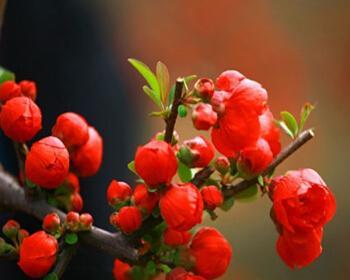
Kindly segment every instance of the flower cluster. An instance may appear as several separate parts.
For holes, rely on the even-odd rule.
[[[322,246],[323,226],[333,218],[336,208],[335,198],[327,186],[318,173],[311,169],[302,169],[295,171],[289,171],[286,175],[274,178],[271,184],[271,196],[273,201],[272,216],[280,233],[280,236],[277,242],[277,251],[286,264],[292,268],[306,266],[316,259],[322,253]]]

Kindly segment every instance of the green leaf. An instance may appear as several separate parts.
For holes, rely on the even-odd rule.
[[[142,87],[143,90],[151,99],[158,107],[162,108],[162,104],[160,99],[154,91],[155,90],[150,89],[149,87],[145,85],[145,86]]]
[[[65,242],[70,245],[73,245],[77,243],[78,241],[78,235],[75,233],[67,233],[65,236]]]
[[[127,164],[129,165],[127,165],[129,170],[135,174],[138,175],[135,169],[135,163],[136,162],[132,161]]]
[[[293,139],[294,137],[293,133],[283,121],[280,121],[276,120],[276,122],[281,129],[290,137]]]
[[[150,276],[154,276],[157,272],[157,268],[155,262],[151,260],[151,261],[148,262],[146,266],[146,273]]]
[[[159,86],[160,90],[160,95],[162,103],[165,104],[169,93],[170,81],[170,77],[168,69],[166,65],[160,61],[158,61],[156,67],[156,73]]]
[[[152,90],[153,95],[152,100],[157,100],[156,104],[161,104],[160,89],[157,78],[150,68],[147,65],[140,61],[135,59],[128,59],[129,63],[141,74],[148,83],[150,87]]]
[[[222,205],[220,207],[222,210],[226,212],[230,210],[234,204],[234,199],[235,198],[231,197],[227,199],[226,199]]]
[[[179,117],[183,118],[187,116],[187,108],[182,104],[180,105],[179,105],[178,109],[178,113]]]
[[[309,103],[305,103],[301,111],[301,114],[299,127],[300,127],[299,131],[301,132],[303,129],[306,122],[308,118],[311,113],[315,108],[316,107]]]
[[[188,76],[187,76],[183,78],[185,83],[187,83],[187,84],[193,80],[197,78],[197,75],[190,75]]]
[[[27,178],[25,180],[25,184],[29,189],[33,189],[37,187],[37,185],[32,182]]]
[[[162,270],[164,273],[169,274],[167,273],[171,272],[171,268],[167,265],[163,264],[159,264],[158,266],[160,270]]]
[[[138,266],[134,266],[132,269],[132,279],[135,280],[143,280],[145,279],[144,275],[145,276],[144,272],[142,268],[143,267]]]
[[[257,197],[258,192],[258,188],[257,185],[252,185],[254,186],[251,186],[247,189],[239,193],[234,196],[237,201],[242,202],[249,202],[254,201]]]
[[[9,80],[14,81],[15,79],[15,74],[12,72],[2,67],[0,67],[0,84],[4,82]]]
[[[191,169],[184,164],[180,161],[179,160],[178,169],[178,174],[182,182],[188,182],[192,180],[192,174],[193,176]]]
[[[58,275],[54,272],[52,272],[48,274],[42,279],[45,280],[57,280],[59,279]]]
[[[169,105],[173,103],[174,99],[175,91],[175,84],[171,87],[169,95],[169,99],[168,103]]]
[[[258,182],[260,186],[264,186],[265,184],[263,176],[262,177],[261,175],[257,177]]]
[[[290,112],[286,111],[283,111],[280,113],[283,121],[291,132],[292,132],[293,136],[293,138],[298,135],[298,124],[295,118]]]

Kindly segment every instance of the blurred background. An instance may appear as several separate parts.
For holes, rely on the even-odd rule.
[[[105,142],[105,155],[103,167],[96,177],[83,182],[83,190],[86,195],[85,209],[95,216],[97,225],[108,228],[107,222],[109,210],[105,198],[105,190],[110,179],[131,180],[125,165],[132,160],[136,145],[145,143],[154,133],[163,129],[163,122],[146,116],[154,107],[142,92],[143,80],[126,61],[130,57],[139,59],[153,67],[159,59],[168,66],[173,82],[177,76],[193,74],[214,78],[226,69],[236,69],[252,79],[259,81],[268,90],[270,106],[275,115],[286,109],[297,115],[305,100],[317,105],[308,125],[316,128],[316,138],[295,154],[277,170],[277,174],[302,167],[311,167],[318,171],[335,193],[338,208],[335,218],[325,229],[323,255],[307,268],[292,271],[278,258],[275,248],[277,234],[269,216],[271,204],[266,196],[250,203],[236,203],[230,213],[219,213],[220,217],[214,222],[206,220],[205,224],[217,227],[233,244],[234,254],[230,268],[222,279],[262,280],[279,279],[350,279],[350,246],[348,242],[350,231],[350,209],[348,199],[350,192],[347,181],[349,167],[350,119],[349,115],[350,95],[350,2],[338,0],[291,1],[269,0],[170,1],[122,0],[89,1],[75,0],[61,2],[48,0],[24,1],[12,0],[8,2],[0,45],[0,63],[17,73],[18,79],[32,79],[37,81],[39,92],[38,102],[44,113],[44,135],[48,133],[59,113],[70,110],[83,114],[101,133]],[[177,129],[183,141],[195,134],[188,119],[178,121]],[[94,263],[104,275],[109,275],[113,260],[100,257],[100,264]],[[88,265],[82,265],[79,269],[86,270],[91,279],[95,279]],[[9,153],[4,147],[1,152]]]

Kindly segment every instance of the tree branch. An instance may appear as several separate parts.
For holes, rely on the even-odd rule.
[[[314,137],[314,133],[312,128],[301,133],[297,138],[281,151],[275,159],[261,175],[265,176],[273,172],[275,168],[291,155],[302,146]],[[243,191],[253,185],[258,183],[258,178],[253,178],[255,179],[241,181],[238,184],[225,186],[223,190],[224,198],[228,198]]]
[[[167,143],[171,143],[176,122],[178,113],[178,108],[181,103],[182,95],[182,93],[184,82],[182,78],[178,78],[176,81],[175,89],[174,98],[172,105],[170,114],[168,118],[166,120],[166,124],[165,135],[164,139]]]
[[[44,201],[40,200],[27,200],[25,197],[23,188],[20,187],[15,179],[10,175],[3,171],[0,171],[0,207],[22,212],[41,220],[49,213],[54,212],[60,216],[61,220],[65,220],[65,214],[56,208],[49,205]],[[107,253],[130,263],[136,263],[138,256],[137,251],[129,242],[126,236],[120,232],[115,233],[111,233],[97,227],[93,227],[91,231],[87,232],[81,232],[79,235],[80,239],[83,243],[87,244]]]

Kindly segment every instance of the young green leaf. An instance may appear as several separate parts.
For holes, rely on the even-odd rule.
[[[288,127],[284,121],[280,121],[276,120],[276,122],[281,129],[290,137],[293,139],[294,137],[293,133]]]
[[[152,276],[154,276],[157,272],[157,268],[155,262],[151,260],[151,261],[148,262],[146,266],[146,271],[147,275]]]
[[[132,172],[137,175],[137,173],[135,169],[135,163],[136,162],[132,161],[130,162],[129,162],[127,166],[128,166],[128,169]]]
[[[298,135],[298,124],[295,118],[290,112],[286,111],[283,111],[280,113],[283,121],[291,132],[292,132],[293,138]]]
[[[48,274],[42,279],[45,280],[58,280],[59,278],[55,272],[52,272]]]
[[[179,160],[178,170],[178,174],[182,182],[189,182],[192,178],[192,174],[193,176],[191,169],[184,164],[180,161]]]
[[[167,274],[167,273],[171,272],[171,268],[167,265],[163,264],[159,264],[158,266],[160,270],[161,270],[165,273]]]
[[[9,80],[14,81],[15,79],[15,74],[12,72],[2,67],[0,67],[0,84],[4,82]]]
[[[224,203],[220,206],[221,209],[226,212],[230,210],[234,204],[234,198],[232,197],[225,199]]]
[[[158,106],[161,104],[160,89],[157,78],[150,68],[147,65],[140,61],[135,59],[128,59],[129,63],[141,74],[148,83],[150,87],[147,91],[143,86],[144,91],[152,98],[152,99]]]
[[[316,107],[309,103],[305,103],[301,111],[300,124],[299,123],[300,130],[299,128],[300,133],[302,131],[307,120],[310,114],[315,108]]]
[[[72,245],[76,244],[78,241],[78,235],[75,233],[69,233],[65,235],[65,241],[67,244]]]
[[[157,94],[152,89],[145,85],[145,86],[142,87],[143,90],[151,99],[159,108],[162,108],[162,104],[159,96],[157,96]]]
[[[132,271],[132,279],[135,280],[145,280],[145,274],[142,267],[138,266],[133,266]]]
[[[252,185],[247,189],[235,195],[235,199],[240,202],[249,202],[254,201],[257,197],[258,192],[258,188],[257,185]]]
[[[160,61],[159,61],[156,66],[156,73],[159,86],[160,90],[160,95],[162,103],[165,104],[169,93],[170,81],[170,77],[168,69],[166,65]]]

